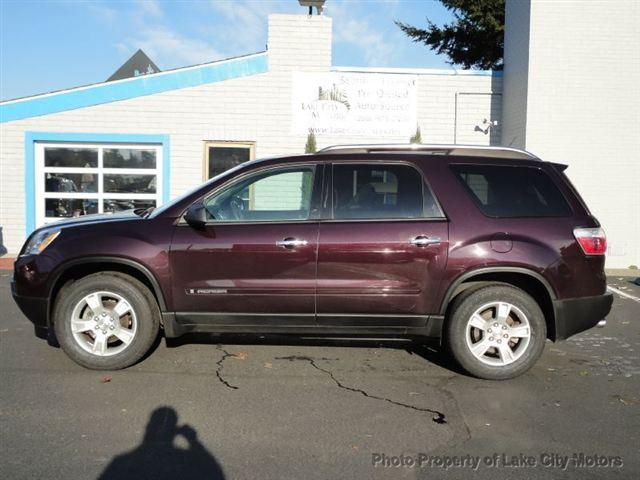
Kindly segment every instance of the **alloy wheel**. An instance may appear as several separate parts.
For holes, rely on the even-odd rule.
[[[466,330],[466,343],[472,354],[483,363],[492,366],[505,366],[517,361],[525,352],[530,342],[531,334],[530,324],[524,312],[516,306],[506,302],[491,302],[480,307],[472,314],[467,323]]]
[[[96,356],[109,356],[118,354],[127,348],[132,342],[135,337],[138,325],[136,313],[130,303],[122,296],[113,292],[103,291],[98,291],[89,294],[82,298],[74,307],[71,318],[71,332],[76,343],[84,350]]]

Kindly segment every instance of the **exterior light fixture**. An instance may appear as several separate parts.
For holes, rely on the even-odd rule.
[[[325,3],[325,0],[299,0],[299,4],[304,7],[308,7],[309,12],[309,16],[313,14],[313,7],[315,7],[318,15],[322,15],[324,3]]]

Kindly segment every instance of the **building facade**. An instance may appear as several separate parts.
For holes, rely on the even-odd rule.
[[[640,235],[640,27],[640,2],[626,1],[548,2],[534,1],[508,1],[506,11],[503,123],[502,143],[527,149],[546,160],[569,165],[567,174],[578,189],[589,207],[605,228],[608,237],[607,266],[614,267],[640,266],[640,245],[636,240]]]
[[[569,139],[560,127],[543,126],[536,111],[546,108],[541,102],[564,102],[560,92],[549,98],[548,85],[536,71],[555,58],[522,54],[547,48],[544,44],[532,46],[531,37],[544,19],[536,10],[549,8],[525,1],[508,4],[504,79],[502,72],[418,69],[334,67],[331,60],[332,20],[326,16],[269,15],[268,50],[257,54],[0,103],[0,221],[2,249],[15,254],[32,229],[62,217],[160,204],[237,163],[256,157],[303,153],[309,133],[314,132],[318,148],[335,144],[358,143],[407,143],[419,126],[423,143],[498,144],[523,146],[546,159],[571,164],[568,172],[609,233],[613,254],[609,267],[640,263],[638,246],[634,249],[630,235],[640,224],[637,218],[620,221],[607,202],[598,200],[598,184],[590,180],[595,156],[611,155],[610,163],[620,161],[621,179],[627,202],[635,203],[635,216],[640,210],[637,184],[632,194],[627,167],[637,168],[638,150],[636,143],[634,156],[622,156],[598,143],[598,152],[574,154],[574,136],[581,132],[573,125]]]

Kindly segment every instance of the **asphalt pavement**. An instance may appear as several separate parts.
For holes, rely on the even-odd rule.
[[[456,370],[432,344],[425,346],[396,342],[239,337],[192,336],[168,343],[161,339],[153,353],[141,363],[121,372],[95,372],[75,365],[58,349],[35,337],[32,328],[10,298],[9,272],[0,270],[0,479],[53,478],[65,479],[188,478],[332,479],[345,478],[527,478],[640,478],[640,302],[617,295],[605,329],[593,329],[562,343],[548,343],[540,361],[530,372],[512,381],[492,382],[473,379]],[[640,298],[640,287],[616,276],[610,283],[619,290]]]

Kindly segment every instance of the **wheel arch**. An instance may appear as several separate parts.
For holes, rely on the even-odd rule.
[[[533,297],[539,305],[544,315],[547,326],[547,337],[555,342],[556,336],[556,317],[553,303],[557,298],[556,292],[548,281],[539,273],[529,269],[520,267],[487,267],[465,272],[456,278],[446,291],[440,307],[440,315],[446,315],[449,306],[455,297],[468,288],[485,284],[498,283],[511,285],[521,289]]]
[[[53,304],[55,304],[55,299],[62,287],[70,281],[79,279],[91,274],[108,271],[114,271],[128,275],[140,281],[148,288],[155,299],[161,312],[167,311],[165,298],[159,283],[151,271],[145,266],[139,262],[127,258],[106,256],[100,256],[98,257],[87,257],[66,262],[54,274],[48,291],[49,305],[47,319],[47,324],[51,326]]]

